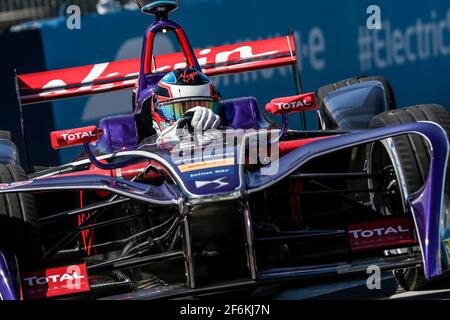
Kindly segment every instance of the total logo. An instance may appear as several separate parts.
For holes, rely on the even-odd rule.
[[[367,238],[371,238],[375,236],[387,236],[391,234],[408,233],[412,230],[399,225],[395,227],[382,228],[378,228],[366,230],[349,230],[349,233],[352,234],[352,235],[354,239]]]
[[[81,275],[76,272],[71,273],[73,274],[66,273],[59,275],[60,274],[51,275],[44,277],[36,277],[38,276],[27,277],[23,279],[27,284],[27,285],[31,287],[35,286],[39,286],[51,283],[55,284],[70,281],[74,281],[83,279],[87,278],[83,275]]]
[[[97,134],[92,131],[89,131],[85,132],[80,132],[72,133],[70,132],[64,133],[60,135],[64,141],[77,141],[81,139],[88,138],[93,137],[91,138],[96,138],[97,136]]]
[[[90,126],[88,127],[78,128],[74,129],[58,131],[52,132],[50,136],[51,138],[51,143],[53,148],[57,149],[86,143],[95,142],[102,133],[101,129],[99,129],[94,126]]]
[[[312,101],[307,101],[305,98],[304,100],[287,103],[275,103],[279,110],[286,110],[297,109],[303,107],[307,107],[312,106]]]
[[[292,112],[299,112],[315,110],[317,109],[316,100],[316,96],[314,92],[309,92],[311,93],[307,93],[294,96],[277,98],[270,101],[266,106],[266,111],[271,113],[275,115],[279,115]]]
[[[81,264],[79,265],[74,265],[47,269],[40,271],[24,273],[21,278],[24,299],[27,300],[39,299],[80,293],[90,291],[87,269],[85,264]]]
[[[347,226],[348,240],[352,251],[360,251],[376,249],[384,249],[400,247],[407,245],[416,244],[411,220],[406,217],[399,218],[376,221]]]

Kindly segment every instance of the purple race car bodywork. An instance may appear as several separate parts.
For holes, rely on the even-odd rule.
[[[165,263],[164,272],[159,269],[144,270],[163,279],[165,284],[143,289],[136,285],[138,281],[126,279],[114,282],[114,289],[125,283],[123,291],[109,291],[98,296],[112,299],[169,297],[216,291],[273,282],[282,279],[301,279],[305,277],[364,272],[369,265],[375,264],[386,270],[415,267],[422,264],[427,278],[435,278],[448,271],[448,257],[444,243],[450,236],[449,216],[445,200],[446,176],[449,148],[447,134],[440,125],[430,122],[419,122],[377,129],[298,131],[287,130],[287,114],[283,115],[283,126],[281,130],[264,118],[254,98],[243,98],[223,101],[221,117],[228,130],[241,130],[239,143],[220,149],[228,131],[220,131],[207,142],[165,146],[156,145],[150,137],[140,137],[138,119],[147,109],[157,83],[165,72],[148,73],[148,57],[156,33],[173,31],[177,36],[189,66],[202,69],[180,26],[163,18],[150,26],[146,33],[135,96],[134,114],[105,118],[99,122],[102,135],[94,145],[85,144],[85,151],[75,162],[30,175],[30,180],[0,184],[0,194],[33,193],[39,204],[48,203],[49,198],[39,199],[43,193],[70,198],[80,195],[82,205],[57,214],[60,204],[48,214],[40,216],[40,223],[44,226],[89,212],[75,228],[76,234],[67,234],[62,240],[45,242],[46,249],[41,267],[45,269],[60,264],[86,263],[92,290],[96,287],[95,281],[106,287],[103,281],[91,277],[152,264]],[[309,223],[298,223],[294,229],[277,220],[274,213],[262,214],[261,200],[277,194],[264,204],[272,209],[270,201],[290,202],[294,217],[287,224],[297,223],[299,211],[304,218],[303,206],[310,208],[310,204],[293,198],[291,188],[286,197],[277,193],[292,177],[309,178],[318,171],[330,174],[320,163],[324,158],[331,168],[330,159],[344,158],[346,169],[353,150],[382,141],[388,144],[391,138],[407,134],[418,134],[431,145],[432,155],[428,178],[420,190],[411,194],[403,192],[401,217],[413,221],[415,239],[387,239],[394,242],[385,247],[372,243],[367,244],[372,250],[361,250],[358,243],[349,243],[347,226],[369,220],[374,223],[384,217],[357,218],[362,202],[342,197],[335,201],[350,202],[356,209],[342,209],[333,216],[348,215],[336,224],[319,222],[309,217]],[[106,235],[100,234],[98,245],[80,245],[80,233],[85,241],[84,231],[142,216],[151,220],[148,228],[132,226],[126,229],[125,238],[134,240],[121,247],[102,252]],[[5,255],[0,252],[0,299],[19,299],[22,290],[16,269],[20,269],[10,254]],[[269,156],[270,162],[248,166],[248,151],[254,141],[268,132],[279,137],[264,144],[280,151],[279,159]],[[346,95],[347,103],[370,92],[384,92],[376,81],[348,88]],[[177,258],[183,262],[177,272],[184,281],[165,275]],[[314,194],[313,207],[318,210],[322,196],[316,195],[317,189],[301,187],[301,192]],[[371,116],[387,110],[385,102],[374,101]],[[152,232],[161,227],[164,232],[139,241],[134,238],[137,234]],[[119,206],[118,212],[108,212],[115,217],[110,221],[99,220],[101,213]],[[230,274],[217,273],[217,266],[223,265],[222,255],[230,265]],[[132,177],[125,177],[125,168],[144,163]],[[393,255],[388,254],[389,250],[407,247],[416,249]],[[318,238],[333,239],[342,244],[336,249]],[[400,191],[404,183],[401,171],[395,169]],[[199,161],[185,155],[198,150],[202,152]],[[151,170],[159,180],[142,179]],[[76,249],[63,251],[66,245],[77,243]],[[214,68],[235,68],[236,64],[214,66]],[[10,156],[4,163],[15,163],[15,156]],[[394,151],[391,160],[395,168],[397,161]],[[241,63],[254,64],[256,59],[252,58]],[[272,164],[277,170],[266,174]],[[122,215],[124,211],[133,212],[134,216]],[[85,195],[89,195],[89,203],[84,205]],[[313,248],[311,252],[297,243]],[[341,209],[341,202],[332,205]],[[366,209],[374,216],[376,210]],[[222,248],[230,245],[230,252]],[[236,256],[236,267],[231,261]],[[369,174],[360,177],[371,179]],[[0,154],[6,150],[0,146]],[[220,262],[210,263],[213,258]],[[364,103],[370,106],[369,98]],[[114,241],[121,244],[122,238]],[[64,260],[69,253],[74,255]],[[89,254],[91,248],[97,252]],[[290,259],[280,257],[282,253]]]

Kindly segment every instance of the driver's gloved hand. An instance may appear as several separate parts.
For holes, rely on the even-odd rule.
[[[194,129],[194,131],[198,132],[205,131],[211,129],[217,129],[219,126],[221,121],[219,116],[217,115],[210,109],[198,106],[187,111],[186,113],[193,113],[193,117],[191,121],[191,125]]]
[[[221,120],[219,116],[217,115],[210,109],[199,106],[188,110],[183,117],[170,127],[164,130],[160,135],[157,140],[158,144],[168,141],[177,142],[179,135],[189,135],[189,131],[185,129],[179,128],[180,123],[187,115],[192,117],[190,124],[194,130],[194,132],[200,132],[205,131],[211,129],[217,129],[220,125]]]

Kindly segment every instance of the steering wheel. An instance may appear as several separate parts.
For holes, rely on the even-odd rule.
[[[183,116],[179,121],[177,125],[177,129],[182,129],[187,127],[188,131],[190,134],[194,132],[194,129],[191,124],[193,117],[193,113],[189,112],[183,115]]]
[[[183,116],[179,121],[177,125],[177,129],[182,129],[187,127],[189,133],[191,134],[194,132],[194,128],[191,125],[191,124],[194,114],[193,112],[187,112],[187,113],[183,115]],[[220,125],[217,129],[221,131],[224,131],[231,128],[232,127],[224,126]]]

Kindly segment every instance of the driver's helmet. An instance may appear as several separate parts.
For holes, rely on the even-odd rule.
[[[153,99],[154,113],[154,119],[160,124],[161,121],[172,124],[182,118],[187,111],[198,106],[211,109],[214,113],[219,114],[219,103],[220,97],[209,78],[201,72],[193,68],[181,69],[170,72],[162,78],[158,84]]]

